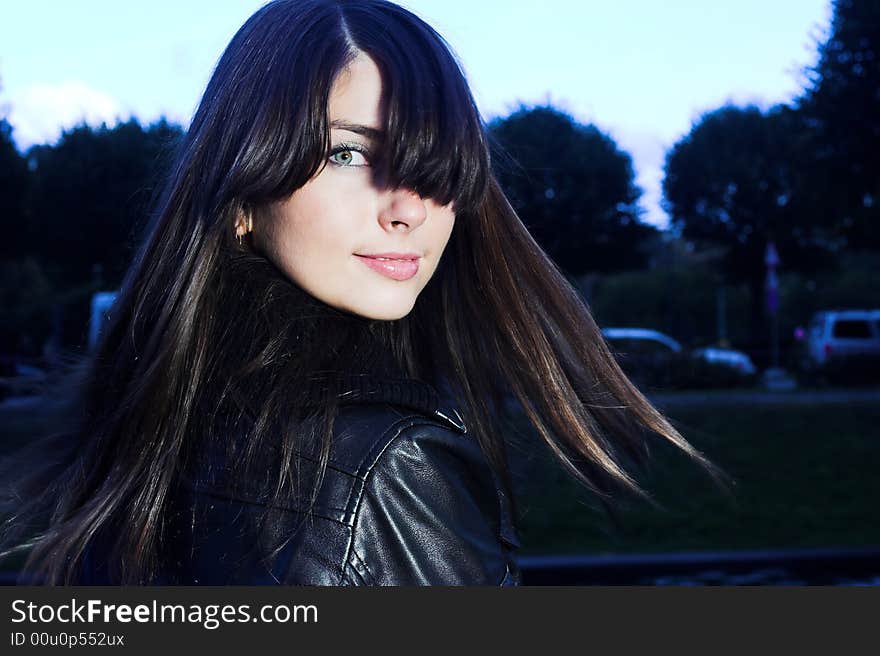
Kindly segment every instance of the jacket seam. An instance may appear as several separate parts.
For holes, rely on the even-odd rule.
[[[505,571],[500,582],[496,585],[500,587],[505,587],[507,580],[514,581],[513,574],[511,570],[509,560],[505,557]]]
[[[350,563],[348,563],[345,568],[340,584],[349,587],[359,587],[368,585],[356,568],[352,567]]]
[[[356,549],[352,548],[351,553],[352,558],[355,562],[353,568],[351,562],[349,562],[349,566],[357,573],[359,578],[366,584],[371,585],[375,582],[376,578],[369,569],[363,558],[361,558]],[[366,578],[358,569],[362,568],[366,574]]]
[[[354,549],[354,542],[358,521],[358,516],[369,477],[384,454],[395,440],[401,436],[405,430],[419,426],[439,426],[447,430],[451,430],[436,421],[432,421],[421,415],[411,414],[396,421],[383,433],[382,438],[379,442],[382,446],[372,459],[362,476],[358,476],[359,484],[353,487],[349,495],[347,507],[352,506],[352,496],[356,493],[357,497],[352,508],[350,534],[341,570],[344,577],[345,567]],[[390,439],[386,439],[396,428],[397,431]]]
[[[351,512],[351,522],[348,541],[341,565],[341,575],[344,579],[346,566],[353,548],[358,511],[369,474],[381,455],[397,435],[401,434],[403,424],[411,419],[411,415],[397,420],[382,433],[382,437],[379,441],[383,446],[379,454],[370,465],[364,475],[357,477],[358,484],[350,489],[346,505],[346,513]],[[396,435],[390,439],[386,439],[395,429],[399,429]],[[356,493],[357,498],[352,509],[352,498]],[[360,475],[360,470],[363,464],[362,462],[358,472]]]
[[[432,411],[426,411],[416,414],[410,412],[404,413],[399,411],[401,407],[409,409],[406,405],[402,406],[389,401],[382,402],[401,417],[415,417],[428,420],[435,424],[462,434],[467,434],[469,433],[463,419],[455,406],[447,406],[441,403]],[[446,412],[450,411],[458,418],[458,422],[450,417]]]
[[[327,469],[344,475],[351,478],[358,478],[357,474],[349,470],[351,469],[344,468],[332,460],[327,462]],[[295,452],[297,456],[312,463],[320,463],[320,459],[300,451]]]
[[[339,524],[348,527],[348,523],[346,521],[315,512],[309,512],[284,506],[257,501],[229,495],[206,489],[195,487],[183,486],[192,493],[220,499],[225,501],[229,501],[261,507],[272,510],[281,510],[297,514],[310,516]]]

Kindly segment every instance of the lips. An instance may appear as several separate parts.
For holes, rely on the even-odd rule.
[[[355,254],[362,257],[367,257],[377,259],[410,260],[416,260],[420,258],[420,254],[415,253],[385,252],[380,252],[382,253]]]
[[[401,281],[409,279],[417,274],[419,266],[419,256],[415,254],[385,253],[369,255],[355,254],[364,264],[374,271],[392,279]]]

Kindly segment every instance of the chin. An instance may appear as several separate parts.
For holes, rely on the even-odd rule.
[[[399,299],[395,299],[396,302],[378,302],[370,305],[362,304],[349,308],[349,311],[371,320],[390,321],[401,319],[411,312],[415,304],[415,298],[407,300]]]

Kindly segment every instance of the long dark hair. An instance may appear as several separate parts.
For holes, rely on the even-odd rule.
[[[622,373],[583,301],[524,228],[491,174],[486,132],[462,72],[445,41],[414,14],[383,0],[274,0],[256,12],[237,32],[219,61],[177,155],[139,251],[125,279],[98,349],[74,373],[77,389],[65,432],[55,435],[56,457],[49,469],[12,489],[19,506],[7,522],[5,544],[31,548],[26,569],[46,583],[75,583],[86,547],[102,532],[112,535],[114,578],[121,583],[150,583],[160,570],[164,513],[182,471],[214,439],[233,452],[243,480],[257,478],[275,501],[294,493],[316,497],[327,458],[337,404],[332,394],[317,408],[307,403],[316,372],[331,371],[351,356],[375,364],[387,352],[408,377],[446,384],[503,483],[510,488],[506,450],[497,410],[509,395],[517,399],[536,430],[570,472],[605,500],[615,483],[649,498],[623,466],[626,458],[644,458],[648,434],[663,437],[700,462],[717,480],[722,474],[675,430]],[[329,150],[328,100],[333,81],[359,51],[372,57],[382,72],[387,100],[387,133],[381,161],[388,183],[455,206],[456,224],[440,264],[409,315],[397,321],[370,321],[334,309],[307,295],[233,232],[236,220],[249,215],[257,227],[273,203],[288,197],[320,170]],[[319,475],[303,486],[297,455],[304,441],[313,441],[321,454]],[[265,448],[279,448],[277,472],[259,472],[248,465]],[[232,426],[246,425],[245,440],[228,440]]]

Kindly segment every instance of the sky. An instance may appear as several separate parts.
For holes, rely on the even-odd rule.
[[[552,103],[583,123],[593,123],[632,156],[646,221],[663,228],[669,221],[660,204],[664,154],[707,112],[729,102],[767,107],[794,100],[804,87],[803,68],[816,62],[816,44],[824,39],[830,18],[830,0],[538,0],[401,0],[402,4],[423,18],[445,37],[461,60],[484,120],[506,115],[521,105]],[[264,0],[151,0],[147,3],[118,0],[0,0],[0,114],[10,121],[19,150],[57,140],[62,129],[81,122],[110,124],[134,116],[145,124],[163,116],[187,126],[219,56],[236,30]]]

